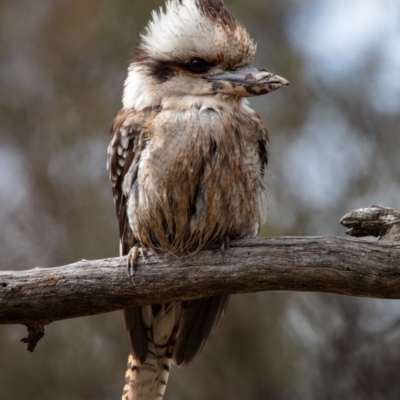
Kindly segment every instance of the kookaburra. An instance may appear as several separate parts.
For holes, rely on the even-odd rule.
[[[244,27],[237,22],[221,0],[169,0],[165,8],[153,13],[129,67],[123,95],[123,107],[116,117],[111,128],[112,139],[108,149],[108,163],[119,225],[121,255],[125,255],[134,264],[138,247],[184,256],[216,244],[226,246],[230,239],[257,237],[265,212],[265,193],[264,174],[268,158],[268,134],[259,116],[249,107],[245,98],[268,93],[288,84],[286,80],[265,70],[250,67],[257,49]],[[188,365],[200,352],[217,327],[227,305],[229,296],[225,295],[196,300],[132,308],[122,311],[131,352],[122,400],[159,400],[163,398],[171,363],[180,366]]]

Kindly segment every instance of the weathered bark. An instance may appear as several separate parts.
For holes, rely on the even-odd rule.
[[[65,266],[45,269],[39,268],[23,271],[0,271],[0,324],[18,323],[27,325],[30,335],[26,340],[32,349],[43,334],[44,326],[52,321],[113,311],[131,306],[192,299],[227,293],[244,293],[271,290],[281,290],[325,292],[356,296],[395,299],[400,299],[400,242],[384,241],[386,233],[397,240],[400,220],[400,212],[377,206],[348,213],[340,222],[350,229],[348,233],[358,235],[371,234],[383,236],[383,240],[379,242],[365,241],[335,237],[296,237],[244,240],[231,243],[231,247],[223,253],[218,249],[204,251],[195,256],[179,258],[164,254],[156,254],[146,251],[139,257],[133,277],[129,277],[125,258],[116,258],[92,261],[85,260]]]
[[[372,206],[355,210],[350,212],[343,217],[340,222],[344,227],[350,228],[345,232],[349,235],[356,237],[374,236],[381,238],[378,240],[387,242],[392,241],[400,241],[400,211],[395,209],[378,205],[372,205]]]

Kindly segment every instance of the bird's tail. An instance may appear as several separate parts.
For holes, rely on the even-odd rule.
[[[148,355],[144,363],[140,364],[139,361],[133,358],[132,354],[129,355],[125,377],[125,384],[123,390],[122,400],[162,400],[165,392],[172,360],[172,355],[173,345],[176,339],[176,331],[174,330],[167,348],[158,348],[155,346],[149,349]]]

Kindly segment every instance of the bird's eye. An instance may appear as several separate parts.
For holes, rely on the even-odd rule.
[[[197,73],[201,73],[206,71],[208,64],[204,59],[200,58],[193,58],[188,63],[191,70]]]

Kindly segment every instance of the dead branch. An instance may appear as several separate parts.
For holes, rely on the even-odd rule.
[[[114,311],[131,306],[192,299],[228,293],[246,293],[259,291],[278,290],[325,292],[376,298],[400,299],[400,243],[393,240],[398,238],[400,222],[400,211],[378,206],[372,206],[348,214],[342,218],[341,223],[350,229],[347,233],[359,236],[375,234],[383,237],[382,241],[375,242],[335,237],[289,237],[233,241],[230,248],[223,253],[218,249],[204,251],[193,257],[178,257],[146,251],[140,255],[134,275],[129,277],[125,258],[114,258],[92,261],[84,260],[65,266],[50,268],[36,268],[24,271],[0,271],[0,324],[27,324],[30,336],[26,339],[31,351],[44,332],[44,325],[53,321]]]

